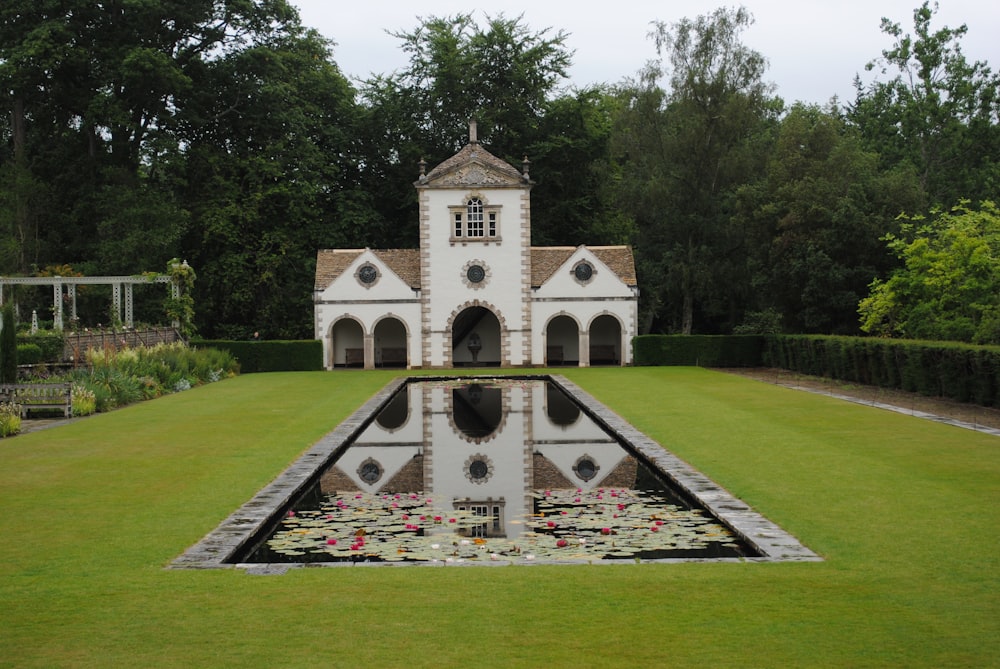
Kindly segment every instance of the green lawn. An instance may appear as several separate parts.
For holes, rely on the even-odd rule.
[[[280,576],[252,576],[238,570],[185,571],[164,568],[394,375],[385,371],[247,375],[38,433],[0,440],[0,666],[25,667],[731,667],[1000,667],[1000,438],[718,373],[694,368],[568,369],[565,374],[656,439],[789,531],[827,560],[820,563],[645,564],[476,568],[359,568],[299,569]]]

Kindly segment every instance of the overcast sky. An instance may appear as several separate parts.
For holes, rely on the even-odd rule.
[[[669,23],[710,13],[719,7],[747,6],[756,22],[743,36],[744,43],[762,53],[770,61],[766,79],[777,85],[777,94],[786,100],[824,104],[835,94],[845,103],[854,99],[853,82],[856,73],[868,78],[863,66],[893,44],[890,38],[880,32],[881,17],[888,17],[913,34],[913,12],[921,0],[746,0],[742,3],[711,0],[663,0],[656,2],[625,0],[586,3],[579,0],[517,0],[497,4],[508,19],[520,16],[533,33],[547,28],[568,33],[567,45],[574,53],[569,82],[580,87],[598,83],[617,83],[636,74],[655,54],[654,44],[648,37],[651,21],[658,20]],[[412,31],[419,23],[418,17],[443,17],[471,11],[482,26],[487,12],[460,0],[372,0],[347,3],[331,0],[291,0],[300,10],[303,23],[336,42],[333,58],[347,77],[364,79],[373,74],[387,74],[408,64],[398,40],[385,32]],[[967,61],[986,60],[995,72],[1000,66],[1000,3],[995,0],[941,0],[931,28],[969,26],[961,45]],[[500,11],[488,10],[490,16],[500,15]]]

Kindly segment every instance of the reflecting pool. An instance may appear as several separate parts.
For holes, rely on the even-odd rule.
[[[821,556],[617,415],[563,375],[535,377],[394,378],[213,529],[169,564],[174,569],[240,568],[255,574],[279,574],[296,567],[532,564],[715,561],[822,561]]]
[[[228,561],[242,563],[560,563],[756,557],[761,554],[700,505],[691,494],[677,488],[641,454],[627,448],[619,435],[611,434],[559,386],[545,379],[464,378],[403,382],[362,431],[311,477],[306,485]]]

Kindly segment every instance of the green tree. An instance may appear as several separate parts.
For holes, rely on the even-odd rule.
[[[619,168],[611,159],[610,148],[611,129],[617,105],[615,96],[600,87],[569,92],[558,96],[546,103],[544,113],[538,122],[538,138],[526,148],[532,164],[540,167],[530,175],[535,183],[532,192],[532,243],[536,245],[621,244],[631,243],[634,234],[629,217],[616,206],[616,187],[619,180]]]
[[[330,59],[329,44],[314,31],[299,28],[274,35],[272,39],[234,53],[214,64],[206,91],[188,102],[182,121],[191,146],[184,152],[179,179],[187,183],[184,199],[191,212],[191,226],[183,242],[183,255],[200,272],[195,292],[199,331],[207,337],[245,337],[257,330],[270,337],[299,338],[312,336],[311,295],[317,249],[358,244],[356,229],[373,216],[358,193],[356,113],[354,90]]]
[[[872,276],[885,276],[896,264],[886,255],[881,236],[891,228],[898,212],[922,205],[921,191],[912,170],[879,171],[877,155],[863,149],[857,132],[836,109],[795,104],[782,119],[768,157],[764,181],[741,189],[734,221],[747,229],[749,272],[753,289],[752,310],[774,309],[786,330],[793,332],[852,334],[857,333],[857,303],[867,292]]]
[[[539,123],[558,84],[565,78],[571,55],[565,44],[566,36],[562,31],[549,37],[547,29],[534,33],[520,18],[488,17],[485,26],[480,26],[469,12],[451,17],[423,19],[415,30],[393,33],[410,59],[408,66],[389,75],[376,76],[361,85],[361,99],[366,112],[362,134],[367,140],[363,174],[365,191],[379,194],[377,205],[382,235],[373,246],[417,245],[415,181],[421,159],[432,166],[452,156],[466,141],[465,129],[470,119],[477,120],[479,140],[494,154],[519,166],[527,148],[539,138]]]
[[[23,272],[29,262],[115,263],[113,267],[95,267],[93,272],[146,270],[138,264],[153,260],[157,266],[176,249],[187,219],[184,207],[174,199],[173,184],[164,182],[162,169],[168,158],[186,149],[178,125],[192,96],[213,94],[206,89],[214,63],[229,53],[248,48],[298,22],[297,12],[283,0],[263,2],[217,2],[213,0],[162,0],[96,3],[79,0],[11,0],[0,5],[0,100],[10,120],[4,132],[12,148],[0,157],[16,178],[0,187],[11,191],[2,198],[15,204],[8,224],[20,246],[8,254]],[[236,111],[241,101],[229,100]]]
[[[875,280],[871,285],[871,293],[859,303],[862,330],[873,334],[921,339],[953,340],[985,344],[1000,344],[1000,209],[991,201],[984,201],[977,210],[965,202],[946,212],[933,211],[930,218],[905,216],[899,234],[885,236],[889,249],[905,263],[885,281]]]
[[[875,81],[868,86],[856,79],[856,99],[850,111],[850,119],[859,127],[868,148],[880,154],[885,168],[908,162],[917,172],[930,203],[940,205],[968,198],[974,201],[995,196],[996,185],[1000,179],[1000,78],[983,62],[968,63],[961,49],[960,39],[967,33],[967,27],[933,29],[931,24],[938,6],[925,2],[913,12],[914,34],[906,33],[899,24],[883,17],[880,29],[895,41],[890,49],[883,50],[881,58],[868,64],[867,70],[878,69],[883,75],[895,73],[888,81]]]
[[[651,63],[638,82],[622,88],[621,110],[615,125],[614,152],[623,169],[622,208],[630,214],[637,229],[636,245],[647,327],[690,333],[695,330],[696,313],[702,318],[699,331],[710,330],[723,320],[731,324],[739,303],[746,300],[747,285],[742,271],[745,239],[730,223],[736,190],[760,174],[768,136],[782,103],[770,96],[771,86],[763,81],[766,59],[740,42],[740,34],[753,23],[752,16],[743,8],[735,10],[721,9],[693,20],[686,18],[671,26],[657,22],[653,34],[659,55],[667,60]],[[666,75],[670,89],[661,89],[659,82]]]
[[[16,323],[13,303],[8,300],[0,309],[0,383],[17,383],[17,364]]]

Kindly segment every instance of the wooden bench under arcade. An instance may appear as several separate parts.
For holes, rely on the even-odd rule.
[[[590,350],[590,361],[591,365],[616,365],[618,362],[614,345],[591,345]]]

